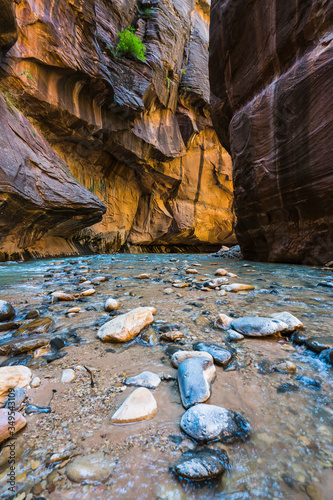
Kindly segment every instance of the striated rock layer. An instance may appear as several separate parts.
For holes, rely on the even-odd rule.
[[[211,14],[210,49],[210,72],[214,125],[221,142],[232,154],[234,173],[235,208],[237,217],[236,233],[245,258],[272,261],[285,261],[312,264],[325,263],[332,259],[333,225],[333,98],[332,90],[333,78],[333,2],[322,0],[291,0],[287,2],[260,0],[213,0]]]
[[[232,184],[232,169],[230,156],[219,144],[210,119],[208,68],[209,2],[205,0],[130,0],[126,2],[108,2],[104,0],[58,0],[56,7],[52,0],[23,0],[13,3],[18,28],[17,41],[2,61],[0,84],[8,106],[23,126],[26,148],[40,151],[42,163],[51,162],[56,171],[68,168],[76,180],[91,192],[81,189],[81,197],[74,195],[74,180],[67,181],[61,173],[57,180],[62,189],[51,182],[52,194],[50,211],[34,218],[34,226],[27,225],[25,231],[16,223],[16,238],[13,244],[24,250],[36,244],[46,253],[50,250],[47,238],[75,236],[75,240],[94,251],[177,249],[186,248],[209,249],[235,242]],[[146,48],[146,62],[115,55],[119,32],[131,25],[135,27]],[[30,188],[25,191],[26,199],[17,203],[17,212],[21,212],[21,222],[25,225]],[[40,159],[25,162],[26,175],[33,180],[37,177],[31,165],[40,167]],[[10,154],[14,169],[23,163]],[[73,221],[70,211],[76,212],[75,224],[67,224],[63,221]],[[84,197],[86,211],[77,212]],[[66,202],[53,198],[56,190]],[[0,189],[9,196],[5,182]],[[103,209],[103,203],[107,212],[99,223]],[[53,207],[58,210],[59,220],[52,211]],[[18,112],[23,112],[26,117],[18,119]],[[17,141],[22,139],[23,133],[21,129]],[[67,202],[75,200],[77,207]],[[89,229],[77,230],[92,224]]]

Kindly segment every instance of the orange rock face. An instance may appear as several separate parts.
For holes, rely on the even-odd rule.
[[[332,94],[333,72],[333,44],[332,40],[333,2],[322,0],[290,0],[285,2],[276,0],[212,0],[210,39],[210,74],[214,123],[221,142],[233,154],[235,205],[237,219],[236,232],[244,257],[248,259],[316,264],[331,261],[333,236],[333,205],[332,201],[333,183],[333,99]]]
[[[48,0],[24,0],[14,5],[18,28],[18,39],[2,62],[1,90],[13,106],[24,112],[37,136],[41,135],[53,151],[56,170],[60,157],[78,182],[90,191],[81,190],[81,197],[85,196],[87,212],[81,216],[81,227],[92,225],[89,229],[79,231],[78,225],[70,229],[71,235],[94,251],[112,251],[123,247],[132,250],[162,250],[166,247],[181,248],[215,248],[226,242],[235,242],[233,204],[232,167],[229,155],[219,144],[211,123],[209,102],[208,55],[209,8],[208,2],[154,0],[119,2],[105,2],[101,0],[60,0],[56,10]],[[146,62],[116,55],[118,32],[131,25],[135,27],[146,48]],[[33,231],[22,244],[24,249],[38,244],[44,254],[48,252],[47,237],[69,237],[60,224],[59,230],[49,233]],[[100,223],[92,224],[100,219],[104,204],[106,212]],[[28,145],[33,149],[34,137],[28,137]],[[59,214],[64,210],[59,203]],[[61,185],[68,182],[60,178]]]

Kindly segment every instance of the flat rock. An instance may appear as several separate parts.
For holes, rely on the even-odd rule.
[[[146,326],[154,322],[153,314],[157,312],[155,308],[151,307],[139,307],[119,316],[104,324],[98,331],[97,336],[104,342],[126,342],[133,339]]]
[[[45,317],[36,319],[28,323],[21,326],[12,336],[15,337],[24,335],[28,335],[40,333],[45,333],[53,328],[55,323],[53,319],[49,317]]]
[[[183,405],[186,409],[195,404],[202,403],[209,399],[210,395],[210,385],[216,375],[215,366],[209,359],[198,357],[193,357],[183,361],[178,367],[177,376],[181,399]]]
[[[75,300],[75,299],[74,295],[67,293],[63,291],[55,291],[51,293],[51,296],[55,299],[59,301],[71,301]]]
[[[24,388],[29,385],[32,377],[32,372],[28,367],[20,365],[15,365],[13,366],[8,366],[0,367],[0,406],[3,406],[7,400],[8,394],[8,389],[20,388]]]
[[[246,419],[238,413],[224,408],[207,404],[199,404],[186,411],[181,420],[180,426],[183,431],[192,438],[201,443],[204,443],[218,439],[224,443],[230,444],[239,441],[245,441],[249,436],[251,429],[250,425]]]
[[[115,299],[111,298],[108,298],[105,302],[104,309],[109,312],[110,311],[117,310],[120,306],[121,305],[120,302]]]
[[[95,294],[96,290],[92,288],[91,288],[87,290],[85,290],[80,294],[83,296],[90,296],[94,294]]]
[[[105,482],[110,476],[114,470],[116,465],[115,460],[111,459],[103,452],[97,452],[84,456],[77,457],[67,466],[66,473],[67,477],[72,481],[78,483],[84,483],[88,484],[101,483]]]
[[[155,399],[151,392],[146,387],[140,387],[132,392],[119,408],[113,415],[111,418],[111,422],[116,424],[117,423],[122,424],[136,422],[153,418],[157,412],[157,404]]]
[[[213,450],[206,448],[208,449],[195,450],[186,452],[170,467],[178,476],[194,481],[205,481],[219,476],[225,472],[229,462],[227,454],[221,450]]]
[[[62,383],[69,383],[73,381],[76,377],[76,374],[74,370],[72,369],[66,369],[62,371],[61,380]]]
[[[166,341],[174,342],[178,342],[179,340],[183,339],[184,335],[184,333],[179,330],[172,330],[161,334],[160,339]]]
[[[171,356],[171,361],[174,367],[178,369],[179,366],[184,360],[195,357],[199,357],[209,359],[213,364],[213,358],[208,352],[190,351],[184,351],[180,350],[176,352]]]
[[[213,358],[215,363],[220,366],[226,367],[233,357],[233,353],[229,350],[225,348],[213,343],[204,342],[200,342],[193,345],[194,350],[208,352]]]
[[[305,339],[304,343],[307,348],[318,354],[327,349],[333,348],[333,337],[312,337]]]
[[[242,317],[234,320],[231,324],[231,328],[242,334],[246,336],[266,336],[284,332],[288,329],[288,326],[284,323],[278,320],[266,317]]]
[[[234,283],[234,284],[227,285],[225,288],[227,291],[233,292],[237,292],[249,290],[253,290],[255,287],[251,285],[245,284]]]
[[[296,317],[290,313],[286,311],[283,312],[270,314],[272,315],[269,315],[273,318],[283,322],[284,323],[288,326],[288,328],[287,332],[294,332],[295,330],[299,330],[303,328],[304,326],[302,322]]]
[[[16,355],[37,349],[38,348],[46,345],[49,343],[49,339],[44,337],[38,336],[32,336],[23,340],[19,339],[13,339],[6,343],[0,346],[0,355]]]
[[[26,425],[26,419],[20,413],[16,412],[12,416],[12,411],[6,408],[0,408],[0,443],[4,441],[8,438],[15,434]],[[14,421],[9,423],[9,414],[11,419],[13,417]],[[10,423],[12,423],[13,427],[10,426]]]
[[[145,387],[149,389],[156,389],[159,385],[161,381],[160,377],[156,374],[152,372],[148,371],[145,371],[134,377],[131,377],[125,380],[125,384],[131,386],[136,386]]]
[[[4,321],[8,321],[14,318],[15,313],[15,309],[14,308],[9,302],[2,300],[0,300],[0,322]]]
[[[227,330],[232,322],[233,320],[234,319],[222,313],[218,315],[214,322],[214,327],[217,328],[224,330]]]

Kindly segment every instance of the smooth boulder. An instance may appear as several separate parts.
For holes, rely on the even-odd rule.
[[[220,366],[225,367],[228,365],[233,357],[233,352],[225,348],[213,343],[205,342],[200,342],[193,345],[194,349],[198,351],[204,352],[208,352],[213,358],[215,363]]]
[[[182,478],[188,479],[194,481],[204,481],[215,478],[224,473],[227,468],[229,462],[227,454],[221,450],[213,450],[206,448],[208,449],[195,450],[186,452],[170,467],[172,471]]]
[[[204,404],[199,404],[192,407],[186,411],[181,420],[180,426],[183,431],[192,438],[201,443],[204,443],[218,439],[224,443],[230,444],[239,441],[245,441],[249,436],[251,429],[249,422],[240,414],[224,408],[212,405]]]
[[[2,300],[0,300],[0,322],[7,321],[8,321],[14,318],[15,313],[15,309],[14,308],[9,302]]]
[[[158,311],[153,307],[139,307],[119,316],[116,317],[99,328],[97,335],[104,342],[113,342],[118,343],[130,341],[139,334],[142,329],[154,321],[153,315]]]
[[[115,468],[116,464],[115,460],[111,459],[103,452],[98,452],[83,456],[76,457],[67,467],[66,472],[67,477],[72,481],[78,483],[84,483],[88,484],[101,483],[105,482],[110,476]]]
[[[286,331],[289,327],[285,323],[278,320],[266,317],[242,317],[236,319],[231,323],[230,327],[240,333],[246,336],[252,336],[256,337],[272,335]]]
[[[125,384],[131,386],[136,386],[145,387],[149,389],[156,389],[159,385],[161,381],[160,377],[156,374],[152,372],[148,371],[145,371],[134,377],[127,378],[125,381]]]
[[[178,368],[177,375],[179,389],[183,406],[187,409],[195,404],[202,403],[209,399],[211,393],[210,386],[216,375],[215,366],[209,359],[198,357],[192,357],[182,362]]]
[[[299,330],[303,328],[304,326],[302,322],[296,317],[287,311],[283,311],[285,312],[275,313],[269,315],[273,318],[283,322],[284,323],[288,326],[288,328],[287,332],[294,332],[295,330]]]
[[[181,363],[187,359],[195,357],[205,358],[211,360],[209,361],[213,362],[213,357],[207,352],[191,351],[187,351],[179,350],[172,355],[171,358],[172,365],[176,368],[178,368]]]
[[[147,388],[141,387],[132,392],[115,413],[111,416],[111,422],[115,424],[123,424],[136,422],[153,418],[157,412],[157,404],[155,399],[151,392]]]
[[[20,388],[24,388],[30,384],[32,377],[32,372],[28,367],[20,365],[16,365],[12,366],[8,366],[0,367],[0,406],[4,406],[6,402],[8,397],[8,393],[9,389]]]

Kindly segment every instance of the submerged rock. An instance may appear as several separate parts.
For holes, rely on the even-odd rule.
[[[14,318],[15,313],[15,309],[14,308],[9,302],[2,300],[0,300],[0,322],[7,321],[8,321]]]
[[[177,342],[183,339],[184,337],[184,333],[179,330],[172,330],[161,334],[160,339],[166,341],[173,342]]]
[[[210,385],[216,375],[214,364],[209,359],[198,357],[192,357],[182,362],[178,368],[177,376],[181,399],[184,407],[187,408],[195,404],[205,402],[210,396]]]
[[[242,317],[234,320],[231,324],[231,328],[242,334],[246,336],[265,336],[272,335],[286,331],[289,328],[286,324],[278,320],[266,317]]]
[[[139,307],[119,316],[104,324],[98,331],[97,336],[104,342],[126,342],[133,339],[146,326],[154,322],[153,314],[157,312],[154,307]]]
[[[229,462],[227,454],[223,451],[219,450],[212,450],[207,448],[207,449],[194,450],[185,452],[170,468],[173,471],[180,477],[195,481],[205,481],[219,476],[225,472]]]
[[[298,376],[296,379],[300,384],[306,387],[308,387],[314,390],[320,390],[321,388],[321,382],[313,378],[308,376],[302,375],[303,376]]]
[[[298,331],[296,331],[291,337],[291,341],[297,345],[304,345],[306,339],[308,338],[307,335],[302,332]]]
[[[160,377],[156,374],[152,372],[148,371],[145,371],[134,377],[131,377],[125,380],[125,384],[131,386],[138,386],[145,387],[149,389],[156,389],[159,385],[161,381]]]
[[[186,411],[181,420],[180,427],[185,433],[197,441],[204,443],[218,439],[224,443],[230,444],[239,441],[245,441],[249,436],[251,429],[249,422],[241,415],[233,411],[221,407],[205,404],[199,404]]]
[[[48,407],[43,407],[31,404],[30,404],[25,407],[25,412],[28,416],[30,414],[47,413],[51,413],[51,407],[47,406]]]
[[[141,387],[133,391],[115,413],[111,416],[111,422],[117,424],[117,423],[122,424],[136,422],[153,418],[157,412],[157,404],[155,398],[147,388]]]
[[[49,343],[49,339],[44,337],[36,336],[37,337],[32,336],[23,340],[17,339],[13,339],[6,343],[0,346],[0,356],[11,355],[15,356],[19,354],[34,350],[38,348],[46,345]]]
[[[277,393],[279,394],[296,392],[299,391],[299,386],[295,384],[287,383],[283,383],[277,387]]]
[[[12,416],[12,411],[6,408],[0,408],[0,443],[4,441],[11,436],[11,432],[15,434],[26,425],[26,419],[20,413],[16,412]],[[9,424],[10,421],[9,416],[14,418],[11,427]]]
[[[42,318],[36,319],[26,324],[21,326],[13,335],[13,337],[41,333],[45,333],[53,328],[54,324],[55,323],[53,319],[49,317],[44,317]]]
[[[116,461],[108,458],[108,456],[103,452],[97,452],[84,456],[76,457],[68,466],[67,464],[66,473],[67,477],[72,481],[78,483],[84,483],[88,484],[101,483],[105,482],[110,476],[114,470],[116,465]]]
[[[198,351],[204,352],[208,352],[213,358],[215,363],[220,366],[226,367],[233,358],[233,352],[225,348],[213,343],[204,342],[200,342],[193,345],[194,349]]]
[[[304,343],[306,347],[316,353],[319,353],[327,349],[333,348],[333,337],[311,337],[305,339]]]

